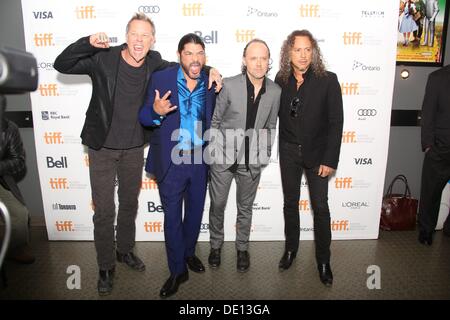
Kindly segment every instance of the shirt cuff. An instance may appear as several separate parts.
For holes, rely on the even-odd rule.
[[[158,114],[153,110],[152,111],[152,116],[153,122],[154,124],[159,126],[165,118],[166,117]]]

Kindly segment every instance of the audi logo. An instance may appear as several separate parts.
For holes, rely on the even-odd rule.
[[[140,6],[138,9],[139,12],[146,13],[159,13],[160,11],[160,7],[158,6]]]
[[[375,116],[377,114],[377,110],[375,109],[358,109],[357,114],[359,116]]]

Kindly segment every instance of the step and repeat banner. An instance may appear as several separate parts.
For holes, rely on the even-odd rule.
[[[38,166],[49,240],[93,240],[93,211],[88,170],[89,162],[86,148],[81,143],[80,134],[91,93],[91,82],[87,76],[62,75],[53,69],[53,61],[64,48],[81,37],[100,32],[106,32],[112,45],[119,45],[125,42],[125,26],[135,12],[143,12],[153,20],[156,26],[156,43],[154,47],[166,60],[177,61],[176,51],[179,38],[192,31],[202,37],[206,45],[207,63],[215,67],[226,77],[240,73],[243,48],[252,38],[261,38],[267,42],[271,51],[272,67],[269,76],[272,80],[278,70],[280,49],[285,38],[295,29],[309,29],[318,40],[327,68],[336,73],[341,84],[344,104],[344,129],[339,167],[336,173],[329,181],[329,199],[333,239],[374,239],[378,237],[379,220],[387,157],[396,54],[398,11],[398,1],[386,0],[311,1],[306,0],[279,2],[271,0],[245,0],[228,2],[209,0],[131,0],[118,2],[102,0],[22,0],[26,47],[38,59],[39,75],[38,91],[31,93],[31,97]],[[283,200],[277,152],[273,152],[271,164],[264,170],[254,205],[251,240],[284,240]],[[143,169],[136,237],[140,241],[164,241],[163,226],[164,217],[156,182],[146,175]],[[306,180],[303,176],[299,205],[301,222],[301,239],[313,239],[313,219]],[[235,240],[236,196],[233,184],[226,209],[225,228],[226,240]],[[209,200],[207,196],[199,241],[209,241],[208,222]]]

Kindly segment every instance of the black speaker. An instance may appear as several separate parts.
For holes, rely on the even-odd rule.
[[[0,47],[0,94],[18,94],[36,90],[38,83],[38,75],[37,62],[33,55],[25,51],[7,47]]]

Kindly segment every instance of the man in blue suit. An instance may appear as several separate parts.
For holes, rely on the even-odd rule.
[[[202,69],[205,64],[205,46],[201,38],[191,33],[182,37],[178,46],[178,53],[180,64],[153,74],[145,102],[140,112],[139,118],[142,125],[155,127],[150,140],[150,147],[145,170],[156,177],[161,200],[165,212],[164,229],[166,247],[170,276],[161,289],[160,296],[164,298],[176,293],[180,284],[189,279],[187,267],[193,271],[200,273],[205,271],[203,264],[195,255],[195,248],[200,229],[207,187],[208,168],[202,156],[205,145],[204,132],[209,129],[215,103],[215,93],[213,88],[208,89],[208,77]],[[184,219],[181,213],[184,199]]]

